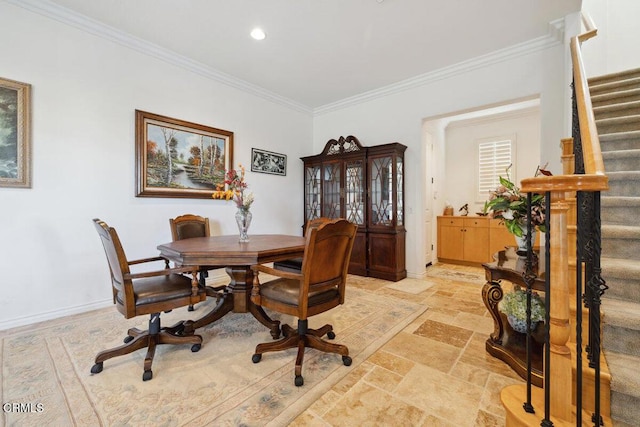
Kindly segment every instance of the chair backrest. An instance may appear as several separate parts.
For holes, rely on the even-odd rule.
[[[189,214],[185,214],[169,220],[173,241],[175,241],[195,237],[210,237],[210,232],[209,219],[201,216]]]
[[[306,243],[301,272],[304,278],[300,301],[307,299],[310,294],[336,289],[339,295],[339,304],[344,303],[344,292],[348,271],[349,263],[357,229],[357,225],[351,223],[345,219],[337,219],[326,221],[316,226],[308,227],[306,235]]]
[[[107,259],[110,271],[114,302],[117,306],[118,310],[128,318],[135,316],[135,306],[133,286],[131,280],[123,278],[130,273],[129,264],[119,238],[115,229],[109,226],[104,222],[99,219],[94,219],[94,225],[100,237]]]

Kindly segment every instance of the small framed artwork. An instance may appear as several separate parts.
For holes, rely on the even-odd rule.
[[[214,190],[224,185],[225,171],[231,168],[233,152],[233,132],[142,111],[136,110],[136,197],[193,198],[210,198]]]
[[[286,176],[286,169],[287,155],[276,153],[254,148],[252,148],[251,165],[251,171],[256,172],[273,174],[277,175]]]
[[[31,85],[7,79],[0,78],[0,187],[31,188],[31,152],[30,129],[30,93]]]

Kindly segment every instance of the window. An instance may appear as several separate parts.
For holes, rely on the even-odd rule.
[[[479,200],[485,201],[488,197],[488,193],[496,188],[499,184],[499,176],[506,177],[506,170],[513,162],[513,140],[516,138],[495,138],[497,139],[485,140],[478,142],[478,194]],[[512,179],[515,172],[512,167],[510,172]]]

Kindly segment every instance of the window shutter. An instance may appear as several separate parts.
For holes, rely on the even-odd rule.
[[[499,184],[499,176],[506,177],[506,170],[512,162],[512,140],[501,140],[497,141],[480,142],[478,146],[478,192],[482,199],[488,198],[489,192],[495,189]]]

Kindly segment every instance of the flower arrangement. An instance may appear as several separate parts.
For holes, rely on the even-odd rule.
[[[506,294],[500,304],[501,310],[504,313],[508,316],[512,316],[519,321],[526,321],[526,307],[527,295],[525,290],[514,284],[514,291]],[[544,320],[546,311],[544,301],[540,295],[535,292],[532,292],[531,299],[531,321],[532,325]]]
[[[212,199],[229,200],[233,199],[239,209],[246,210],[248,211],[254,200],[254,194],[249,192],[245,194],[245,191],[248,186],[245,180],[245,168],[239,163],[239,171],[232,169],[226,172],[225,175],[224,185],[229,187],[225,190],[222,185],[219,185],[212,195]]]
[[[518,237],[523,236],[527,221],[527,196],[522,194],[519,189],[511,180],[509,173],[511,166],[510,164],[506,169],[507,178],[499,177],[500,183],[496,190],[490,192],[490,198],[485,204],[485,210],[491,211],[494,217],[502,220],[509,231],[511,233]],[[543,195],[537,194],[533,194],[532,198],[531,213],[531,221],[533,226],[539,228],[541,232],[546,232],[545,221],[545,200]]]

